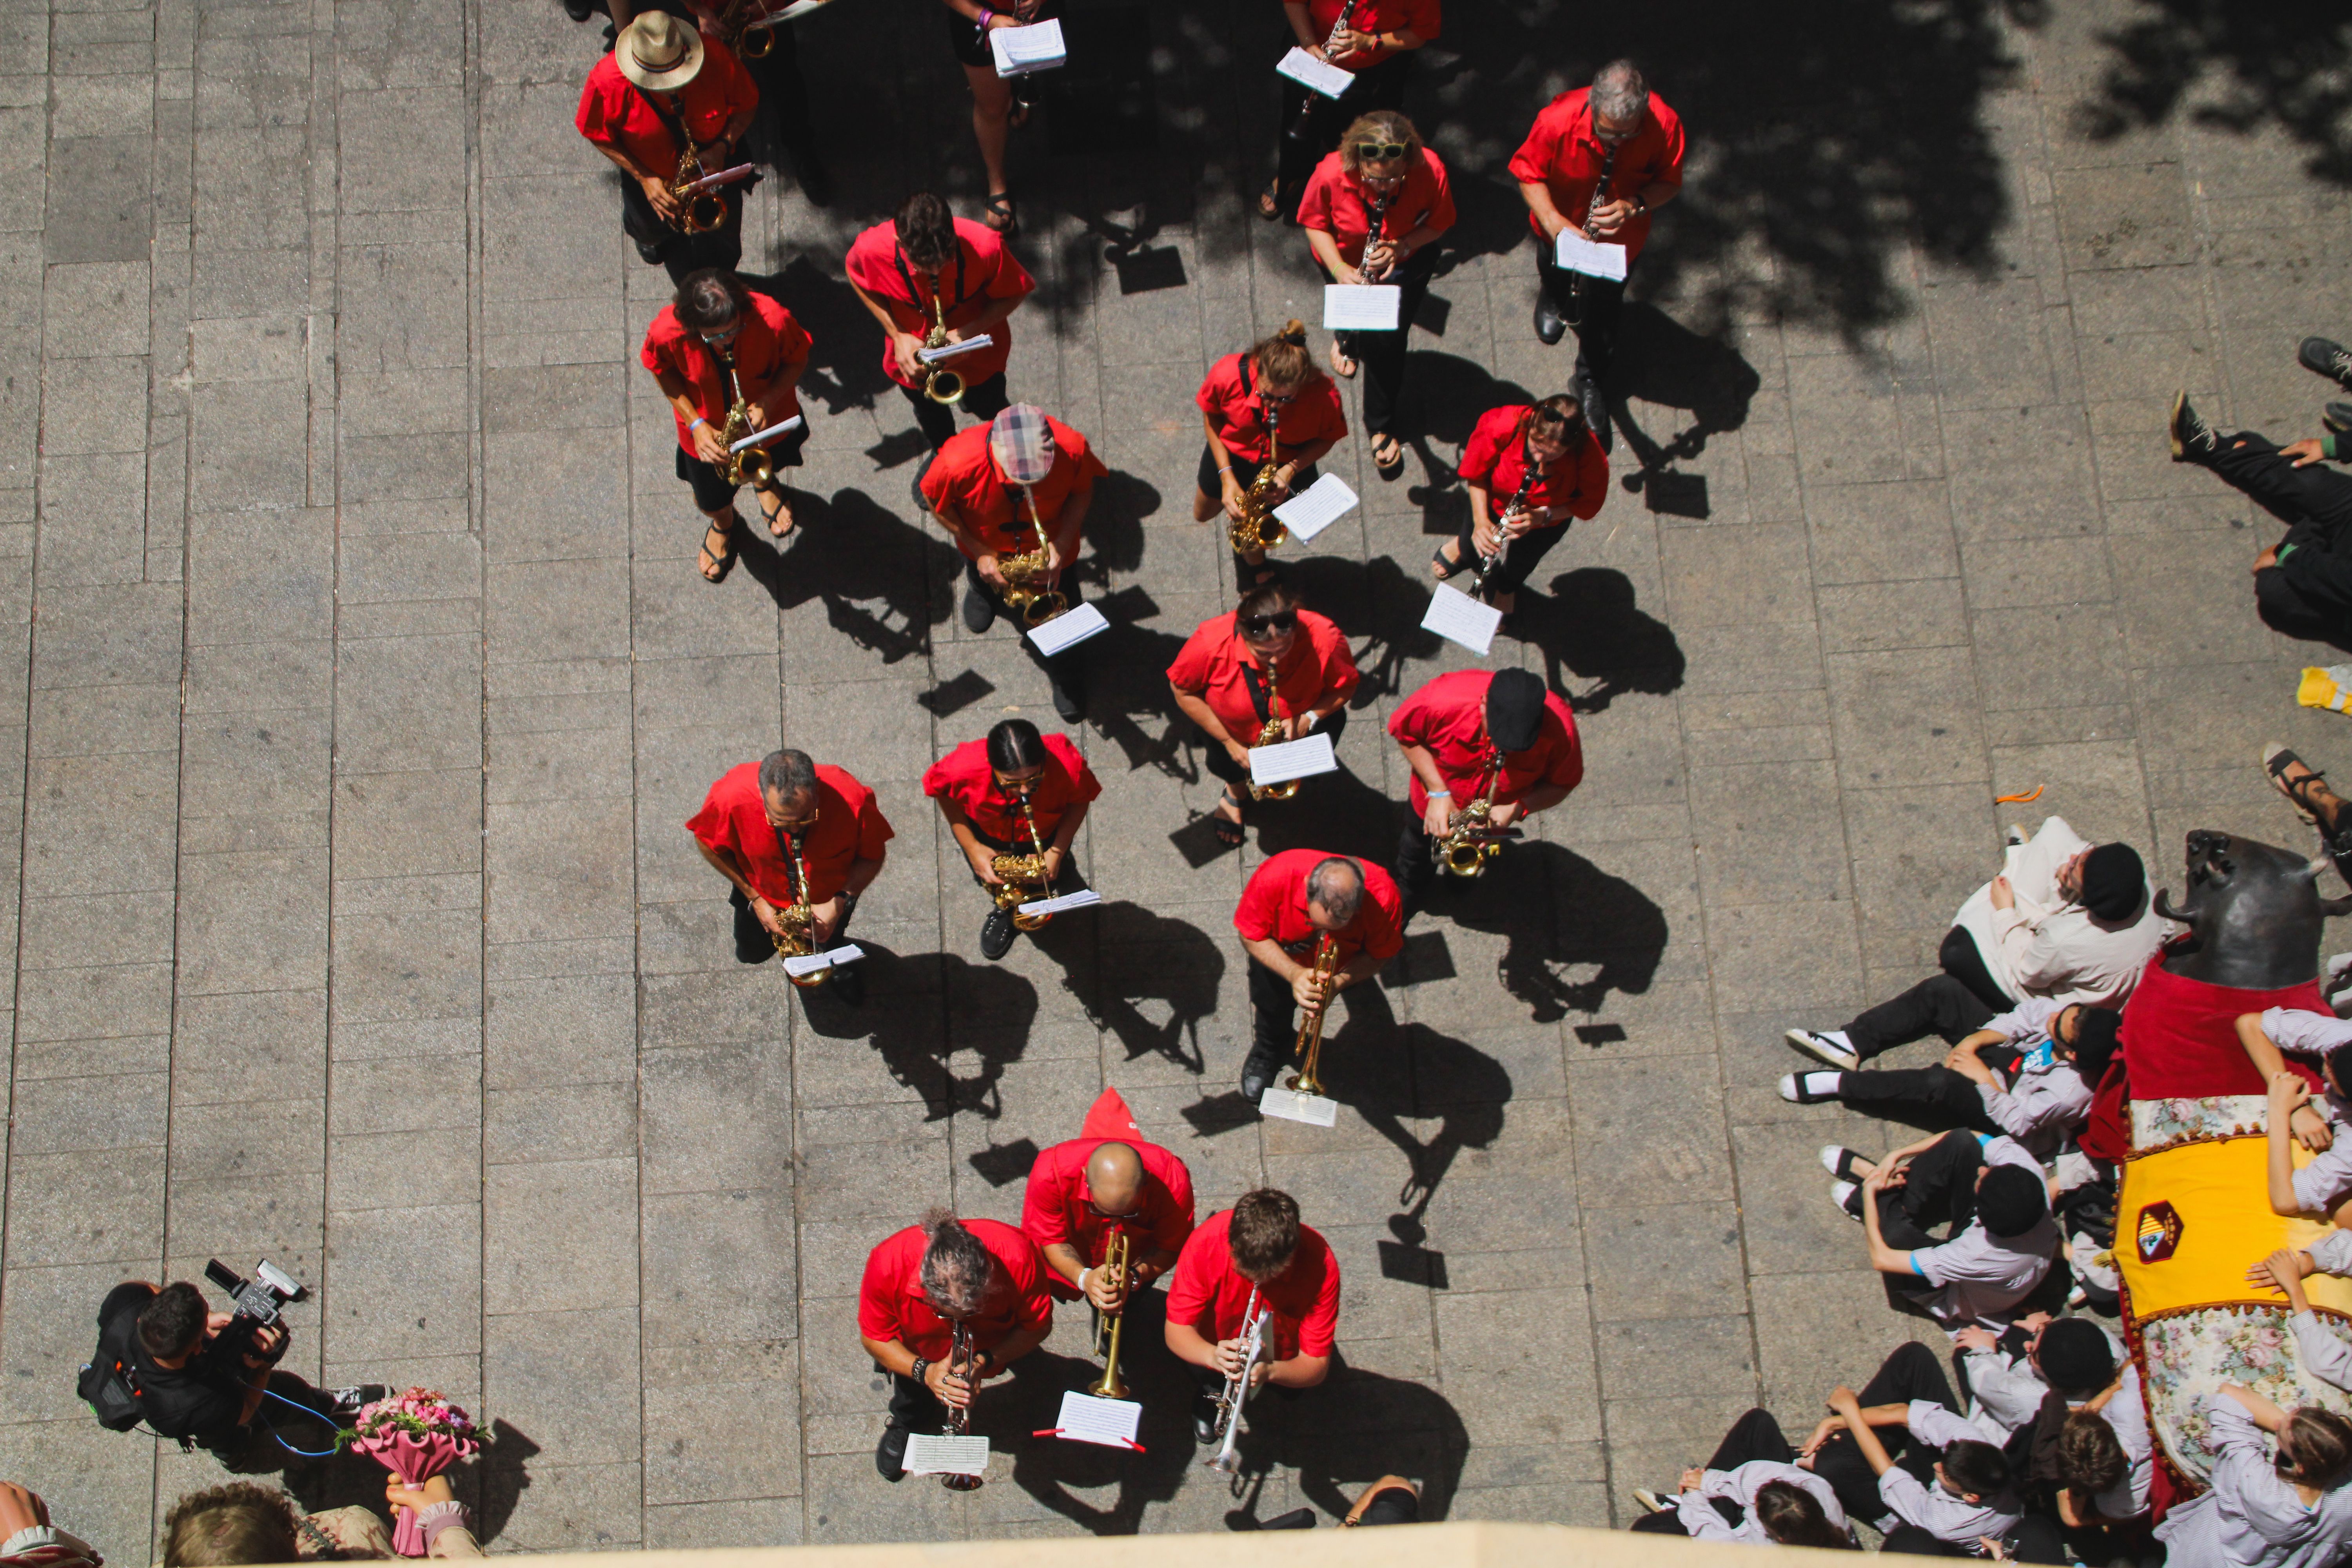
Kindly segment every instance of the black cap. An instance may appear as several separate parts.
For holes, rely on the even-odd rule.
[[[2002,1163],[1986,1171],[1977,1190],[1977,1212],[1987,1231],[1996,1238],[2018,1237],[2032,1230],[2047,1214],[2047,1191],[2042,1177],[2019,1166]]]
[[[2051,1388],[2063,1394],[2085,1394],[2103,1389],[2115,1375],[2116,1366],[2112,1347],[2103,1331],[2084,1319],[2066,1318],[2049,1323],[2042,1331],[2034,1353],[2044,1380]]]
[[[1515,753],[1532,748],[1538,737],[1545,709],[1545,687],[1540,678],[1523,668],[1511,668],[1498,670],[1490,682],[1485,700],[1486,730],[1492,742],[1501,752]]]
[[[2142,859],[2130,846],[2120,843],[2109,843],[2092,849],[2083,863],[2080,903],[2097,919],[2119,922],[2137,911],[2146,892],[2146,877]]]

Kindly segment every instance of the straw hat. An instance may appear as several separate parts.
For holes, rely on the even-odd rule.
[[[632,83],[647,91],[673,92],[684,88],[698,74],[706,56],[703,42],[696,30],[665,11],[649,11],[637,16],[617,37],[614,52],[618,68]]]

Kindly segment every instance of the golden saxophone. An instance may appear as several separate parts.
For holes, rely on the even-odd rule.
[[[1245,555],[1277,548],[1290,538],[1287,527],[1273,515],[1276,491],[1281,488],[1275,476],[1280,462],[1276,419],[1269,414],[1265,422],[1268,443],[1268,454],[1265,464],[1257,470],[1244,494],[1241,516],[1228,519],[1229,542],[1233,550]]]
[[[1087,1393],[1093,1397],[1120,1400],[1128,1398],[1129,1388],[1118,1375],[1118,1362],[1124,1314],[1123,1310],[1097,1314],[1095,1353],[1107,1356],[1103,1373],[1087,1387]],[[1126,1232],[1122,1229],[1112,1232],[1100,1269],[1108,1271],[1118,1289],[1123,1291],[1131,1284],[1129,1243]]]
[[[721,444],[730,449],[735,443],[757,432],[741,389],[733,353],[728,352],[720,355],[728,375],[732,400],[722,427]],[[730,451],[724,463],[722,471],[728,483],[739,486],[747,483],[765,489],[773,479],[773,464],[770,453],[753,447],[739,452]]]
[[[1001,597],[1007,608],[1018,612],[1029,626],[1042,625],[1069,609],[1066,595],[1052,585],[1048,564],[1049,557],[1042,518],[1038,513],[1032,489],[1026,483],[1020,487],[1027,500],[1038,542],[1034,550],[1014,554],[999,554],[999,570],[1006,584]]]
[[[707,175],[690,135],[680,122],[676,138],[683,143],[670,186],[670,193],[678,205],[678,216],[668,220],[670,226],[688,234],[702,234],[719,229],[729,216],[726,198],[715,189],[694,192],[688,189]]]
[[[1034,849],[1030,854],[999,854],[993,857],[992,869],[1001,881],[992,895],[999,907],[1009,913],[1017,931],[1034,931],[1050,922],[1052,915],[1022,914],[1018,906],[1024,902],[1040,900],[1051,896],[1045,871],[1045,852],[1028,795],[1018,796],[1018,805]]]
[[[952,405],[961,402],[965,393],[965,382],[961,374],[943,365],[932,365],[928,368],[922,389],[925,396],[933,402],[944,405]],[[931,300],[934,320],[922,345],[925,350],[935,350],[947,346],[949,342],[943,302],[935,289]]]
[[[1307,1013],[1301,1022],[1292,1054],[1301,1059],[1301,1069],[1288,1078],[1286,1087],[1300,1094],[1319,1095],[1323,1092],[1318,1069],[1324,1024],[1333,994],[1327,990],[1322,1005]],[[1312,972],[1318,980],[1328,985],[1337,968],[1337,939],[1328,931],[1318,935]]]
[[[1491,759],[1479,793],[1455,818],[1446,837],[1433,847],[1433,858],[1443,869],[1456,877],[1474,878],[1483,875],[1487,864],[1500,852],[1501,842],[1491,824],[1493,798],[1502,763],[1498,754]]]
[[[781,24],[776,15],[768,13],[764,0],[751,0],[752,17],[738,23],[734,15],[740,5],[731,4],[728,9],[727,22],[735,28],[733,45],[735,53],[740,58],[750,59],[766,58],[772,51],[775,42],[775,29]]]
[[[966,1380],[971,1397],[975,1402],[980,1384],[976,1373],[978,1360],[970,1328],[964,1321],[957,1321],[953,1327],[947,1371]],[[957,1437],[970,1436],[971,1405],[947,1406],[945,1435]],[[940,1475],[941,1485],[949,1490],[966,1491],[979,1489],[985,1483],[981,1476],[945,1472]]]
[[[782,934],[770,933],[779,953],[788,959],[814,953],[815,923],[813,906],[809,897],[806,868],[798,837],[789,838],[788,848],[794,873],[794,901],[778,911],[783,929]],[[809,974],[787,973],[793,985],[809,989],[824,983],[831,972],[827,969]]]

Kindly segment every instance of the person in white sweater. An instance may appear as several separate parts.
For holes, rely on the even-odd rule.
[[[2218,1452],[2206,1493],[2170,1510],[2154,1533],[2166,1545],[2168,1562],[2201,1568],[2331,1568],[2352,1543],[2352,1420],[2307,1405],[2287,1412],[2240,1384],[2226,1383],[2204,1403],[2210,1424],[2208,1446]],[[2274,1454],[2264,1434],[2275,1435]]]

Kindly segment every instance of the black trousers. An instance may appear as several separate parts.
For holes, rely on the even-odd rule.
[[[2061,1528],[2053,1519],[2042,1515],[2027,1515],[2004,1538],[2010,1562],[2040,1564],[2063,1564],[2075,1561],[2066,1552]],[[1979,1556],[1971,1542],[1968,1547],[1943,1540],[1916,1526],[1903,1524],[1885,1535],[1880,1552],[1885,1553],[1972,1559]]]
[[[1847,1107],[1876,1114],[1904,1112],[1992,1136],[2003,1135],[2004,1130],[1987,1114],[1977,1083],[1956,1070],[1938,1065],[1922,1068],[1855,1071],[1841,1075],[1839,1100]],[[2011,1047],[1987,1047],[1978,1058],[2000,1072],[2011,1071],[2022,1054]]]
[[[1864,1408],[1922,1399],[1958,1410],[1949,1381],[1934,1350],[1913,1341],[1897,1347],[1859,1394],[1859,1402]],[[1875,1476],[1849,1434],[1839,1432],[1815,1452],[1814,1472],[1831,1484],[1848,1517],[1867,1521],[1878,1520],[1887,1512]],[[1875,1427],[1875,1435],[1896,1463],[1931,1487],[1937,1485],[1932,1469],[1942,1450],[1914,1441],[1906,1426]]]
[[[1005,373],[1001,372],[981,382],[968,383],[959,405],[941,405],[929,398],[918,387],[898,387],[912,406],[919,428],[936,453],[956,432],[956,410],[957,406],[982,420],[989,420],[1008,406]]]
[[[1927,978],[1907,991],[1857,1016],[1843,1030],[1858,1056],[1864,1060],[1934,1032],[1950,1045],[1982,1026],[1990,1018],[2015,1006],[1993,982],[1970,935],[1957,925],[1947,931],[1939,951],[1940,973]]]
[[[1024,635],[1022,647],[1033,662],[1045,671],[1053,686],[1080,706],[1085,704],[1087,652],[1092,638],[1049,658],[1040,653]],[[1007,607],[1002,596],[980,576],[976,563],[967,560],[965,570],[966,590],[989,601],[994,607],[997,617],[1024,634],[1029,625],[1023,615]],[[1066,567],[1056,585],[1068,598],[1070,608],[1075,609],[1082,600],[1073,574]]]
[[[887,1425],[919,1434],[937,1436],[942,1432],[945,1423],[945,1407],[925,1385],[908,1376],[892,1373]]]
[[[1236,786],[1234,793],[1247,805],[1246,787],[1250,775],[1246,766],[1233,760],[1222,744],[1213,741],[1195,726],[1194,732],[1202,751],[1202,764],[1205,770],[1226,784]],[[1343,706],[1318,723],[1312,733],[1328,735],[1336,746],[1346,727],[1349,710]],[[1314,788],[1314,780],[1305,781],[1305,788]],[[1245,742],[1254,740],[1255,736],[1235,736]]]
[[[1579,347],[1577,363],[1600,383],[1606,384],[1613,368],[1617,334],[1627,282],[1592,278],[1561,269],[1554,260],[1554,247],[1533,235],[1539,282],[1558,311],[1577,333]]]
[[[1907,1181],[1902,1187],[1881,1190],[1877,1195],[1882,1237],[1895,1250],[1911,1251],[1939,1245],[1944,1238],[1930,1234],[1937,1226],[1947,1226],[1948,1236],[1957,1236],[1974,1219],[1977,1177],[1985,1163],[1980,1145],[1973,1132],[1957,1130],[1945,1134],[1934,1146],[1907,1163]],[[1935,1293],[1937,1289],[1917,1276],[1885,1274],[1880,1276],[1890,1305],[1900,1307]]]
[[[1408,50],[1356,74],[1354,83],[1337,100],[1327,99],[1284,77],[1277,77],[1282,91],[1275,184],[1276,206],[1284,222],[1294,222],[1306,183],[1318,161],[1337,148],[1342,132],[1356,118],[1373,110],[1401,110],[1414,54]],[[1275,60],[1296,45],[1296,37],[1285,26]]]
[[[1296,1043],[1298,1012],[1291,984],[1253,958],[1247,963],[1248,990],[1253,1014],[1253,1041],[1251,1058],[1277,1064],[1290,1058]],[[1327,1037],[1338,1026],[1336,998],[1325,1007],[1325,1034]]]
[[[1796,1454],[1770,1413],[1759,1408],[1751,1408],[1734,1425],[1703,1468],[1724,1472],[1750,1462],[1794,1463]],[[1637,1531],[1678,1535],[1688,1535],[1675,1512],[1672,1509],[1638,1519],[1630,1528]],[[1744,1510],[1727,1499],[1715,1499],[1714,1504],[1735,1527],[1745,1517]]]
[[[2219,452],[2204,465],[2290,527],[2308,522],[2331,531],[2352,525],[2352,479],[2323,464],[2297,468],[2270,439],[2250,431],[2219,436]],[[2263,622],[2284,635],[2352,651],[2352,626],[2340,606],[2315,604],[2291,584],[2284,572],[2273,567],[2254,574],[2256,608]]]
[[[1440,243],[1433,243],[1413,253],[1388,279],[1401,289],[1397,329],[1390,331],[1348,331],[1338,334],[1344,351],[1360,363],[1364,380],[1362,415],[1365,429],[1371,434],[1392,433],[1395,406],[1402,395],[1412,323],[1428,292],[1439,258]]]
[[[1391,874],[1398,886],[1402,908],[1407,919],[1420,908],[1440,875],[1433,855],[1438,841],[1427,834],[1419,819],[1402,829]]]
[[[719,228],[692,236],[672,228],[661,219],[635,181],[622,177],[623,226],[646,259],[662,264],[674,284],[681,283],[688,274],[705,268],[736,268],[740,259],[742,211],[745,196],[757,176],[723,187],[717,192],[726,203],[727,216]]]
[[[1515,594],[1525,585],[1527,579],[1573,524],[1565,521],[1555,525],[1537,529],[1510,542],[1505,560],[1489,575],[1487,582],[1490,593]],[[1478,554],[1475,543],[1475,522],[1466,514],[1456,537],[1457,553],[1465,570],[1475,568]],[[1491,504],[1499,508],[1507,498],[1490,497]]]
[[[736,955],[740,963],[750,964],[762,963],[775,957],[777,952],[773,939],[751,909],[749,902],[739,889],[730,890],[730,902],[732,907]],[[829,940],[831,945],[838,945],[845,941],[851,919],[846,914]]]

